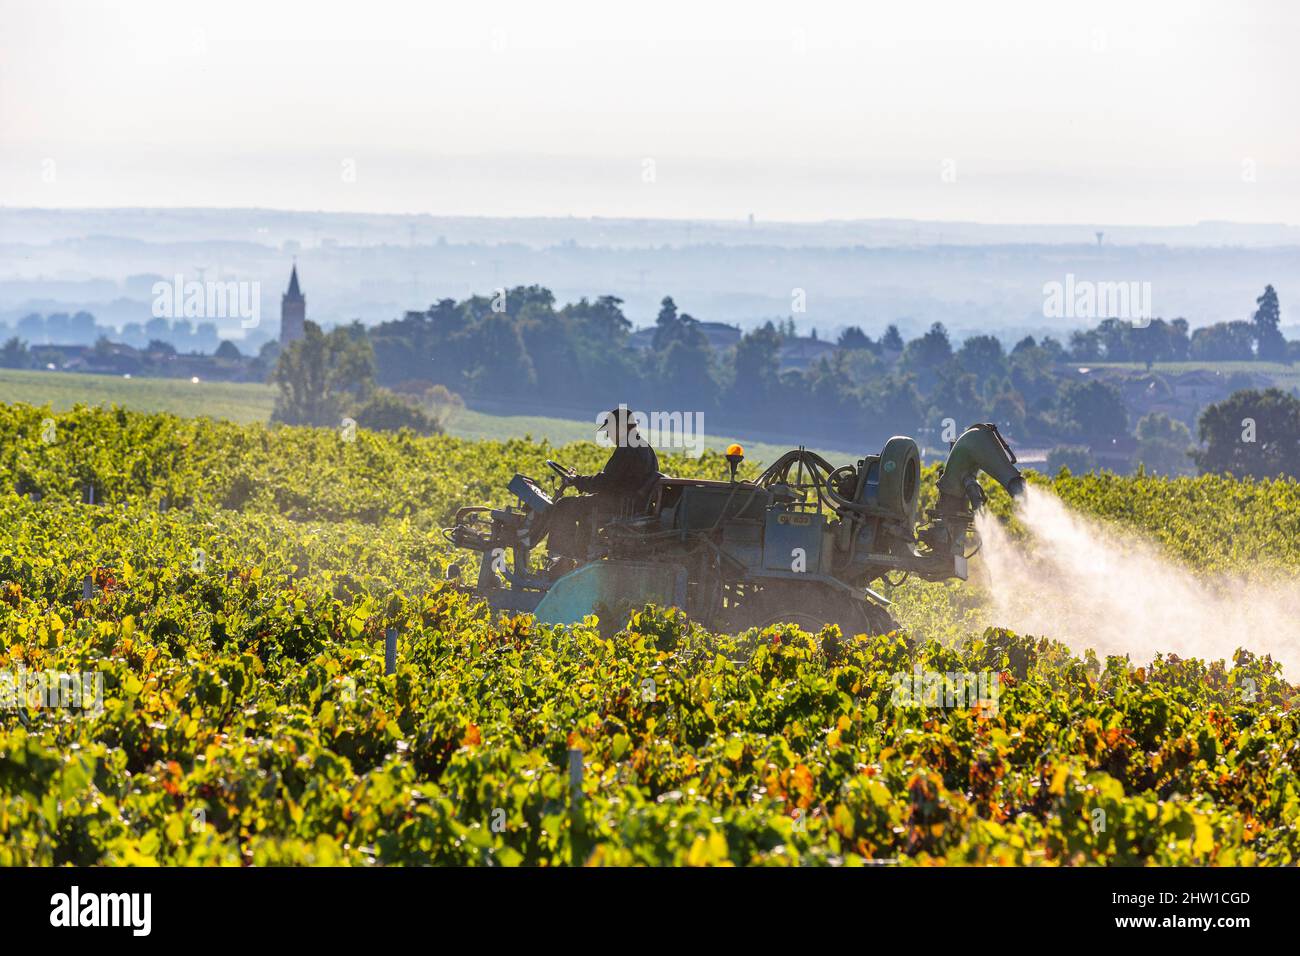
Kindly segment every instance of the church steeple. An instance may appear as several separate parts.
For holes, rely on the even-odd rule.
[[[305,298],[301,292],[295,261],[292,269],[288,289],[282,298],[281,315],[280,346],[283,347],[294,341],[303,338],[305,318]]]

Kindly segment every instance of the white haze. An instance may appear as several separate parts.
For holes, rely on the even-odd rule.
[[[1072,4],[1009,0],[993,4],[751,0],[747,3],[482,0],[472,3],[414,3],[407,0],[185,3],[160,0],[0,0],[0,204],[45,207],[203,206],[481,215],[809,221],[865,218],[1078,223],[1300,222],[1299,58],[1294,55],[1300,8],[1286,0],[1098,0]]]
[[[1100,654],[1130,655],[1134,663],[1145,663],[1159,653],[1231,662],[1232,653],[1239,646],[1257,654],[1271,654],[1291,680],[1300,673],[1300,582],[1197,577],[1148,541],[1132,533],[1072,511],[1053,494],[1032,487],[1016,512],[1029,537],[1013,539],[1002,524],[986,513],[976,520],[991,594],[990,622],[1017,632],[1060,639],[1078,652],[1090,647]]]

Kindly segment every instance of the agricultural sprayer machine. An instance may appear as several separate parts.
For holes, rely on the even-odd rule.
[[[983,471],[1016,496],[1026,487],[1012,451],[994,424],[977,424],[967,429],[952,445],[938,483],[938,500],[918,524],[921,461],[917,443],[909,437],[892,437],[879,453],[838,468],[802,447],[781,456],[752,481],[735,478],[742,452],[738,445],[729,450],[730,479],[708,480],[655,475],[620,512],[598,522],[581,553],[553,556],[547,569],[530,569],[530,526],[555,503],[535,479],[517,473],[508,486],[519,502],[511,508],[468,507],[460,509],[446,535],[454,545],[481,553],[476,579],[467,589],[499,609],[533,613],[545,623],[575,623],[593,612],[608,620],[625,620],[627,611],[651,603],[678,607],[708,627],[726,632],[787,621],[815,632],[828,623],[839,624],[845,633],[882,633],[895,628],[887,599],[871,587],[876,582],[910,574],[931,581],[967,577],[967,560],[980,545],[972,520],[986,499],[976,476]],[[550,460],[563,494],[572,472]]]

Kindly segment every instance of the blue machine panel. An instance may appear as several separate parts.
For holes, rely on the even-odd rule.
[[[821,514],[772,509],[767,512],[764,541],[764,566],[766,570],[787,571],[796,570],[796,562],[800,560],[802,570],[811,573],[821,572],[822,552],[826,518]]]

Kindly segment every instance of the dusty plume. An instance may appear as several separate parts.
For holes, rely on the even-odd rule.
[[[1232,652],[1240,646],[1257,654],[1271,654],[1291,681],[1300,676],[1300,581],[1270,582],[1233,578],[1197,579],[1184,566],[1138,535],[1072,511],[1050,492],[1030,486],[1016,513],[1028,533],[1027,539],[1013,539],[996,519],[985,514],[976,519],[991,596],[990,622],[1019,632],[1062,639],[1078,651],[1091,647],[1100,654],[1129,654],[1135,663],[1144,663],[1160,652],[1231,662]]]

